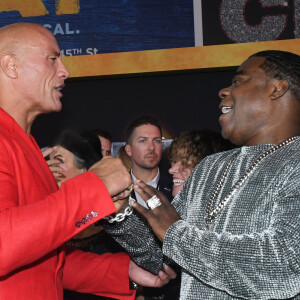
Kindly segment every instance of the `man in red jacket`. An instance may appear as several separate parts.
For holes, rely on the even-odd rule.
[[[64,80],[68,78],[69,74],[61,59],[60,50],[54,37],[49,31],[40,25],[24,23],[10,25],[0,29],[0,187],[0,217],[1,221],[0,232],[0,298],[13,300],[28,299],[37,299],[50,300],[63,298],[63,288],[123,299],[133,299],[134,291],[129,289],[129,278],[138,283],[150,286],[160,286],[168,281],[168,277],[174,275],[168,269],[156,276],[145,271],[132,262],[126,254],[107,254],[99,256],[65,248],[64,243],[91,224],[116,211],[111,198],[125,190],[131,183],[130,175],[118,159],[108,158],[96,163],[89,171],[74,178],[63,184],[59,190],[38,146],[30,133],[35,118],[40,114],[60,111]]]

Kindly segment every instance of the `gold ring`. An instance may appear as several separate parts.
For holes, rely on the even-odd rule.
[[[132,192],[133,188],[133,184],[132,183],[129,187],[128,186],[126,190],[129,190],[127,191]]]

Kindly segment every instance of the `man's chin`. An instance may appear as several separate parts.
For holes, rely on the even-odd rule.
[[[154,169],[158,167],[158,162],[151,164],[146,164],[142,167],[144,168],[147,169]]]
[[[57,108],[53,108],[46,110],[43,111],[42,114],[47,114],[59,112],[61,111],[62,107],[55,107]]]
[[[54,100],[54,105],[50,108],[49,109],[46,113],[58,112],[61,111],[62,107],[62,104],[60,100]]]
[[[228,140],[233,144],[239,146],[244,144],[241,140],[232,133],[228,133],[222,130],[221,134],[224,139]]]
[[[231,132],[231,131],[227,129],[227,131],[225,127],[222,127],[221,134],[224,139],[229,140],[230,140]]]
[[[60,112],[62,109],[62,104],[60,107],[54,110],[54,112]]]

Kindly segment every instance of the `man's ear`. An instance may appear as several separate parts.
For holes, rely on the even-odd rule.
[[[281,97],[286,93],[289,88],[289,85],[287,81],[285,80],[274,80],[274,83],[272,92],[270,97],[273,101],[274,100]]]
[[[17,78],[18,76],[17,68],[16,63],[16,59],[13,55],[9,54],[5,54],[1,57],[0,64],[0,65],[3,71],[8,77],[13,78]]]
[[[125,146],[125,150],[128,156],[129,155],[131,158],[131,145],[127,144]]]

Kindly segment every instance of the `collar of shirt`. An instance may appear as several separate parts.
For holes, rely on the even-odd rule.
[[[147,185],[151,186],[155,188],[157,188],[160,176],[160,172],[158,167],[158,171],[157,174],[151,181],[147,182]],[[148,207],[146,203],[140,196],[137,192],[135,192],[136,198],[138,203],[145,207],[145,208],[149,208]],[[131,168],[131,176],[134,183],[136,182],[136,178],[133,173]]]

